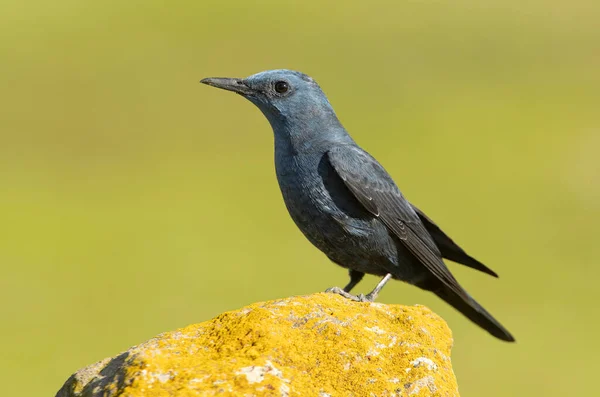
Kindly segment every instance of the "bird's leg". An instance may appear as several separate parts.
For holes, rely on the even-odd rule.
[[[345,292],[350,293],[350,292],[363,278],[365,274],[361,272],[354,270],[349,270],[350,281],[343,289]]]
[[[328,292],[341,295],[345,298],[350,299],[354,301],[360,302],[360,298],[357,296],[351,294],[350,292],[362,279],[365,275],[365,273],[354,270],[349,270],[348,273],[350,276],[350,282],[342,289],[339,287],[332,287],[325,290],[325,292]]]
[[[349,291],[363,278],[364,274],[356,271],[350,270],[350,275],[351,279],[349,284],[343,289],[341,289],[338,287],[333,287],[326,290],[325,292],[336,293],[345,297],[352,300],[360,302],[373,302],[377,297],[379,293],[384,286],[389,280],[393,276],[389,272],[377,285],[370,293],[366,295],[360,294],[357,296],[350,294]]]
[[[361,281],[364,276],[364,273],[354,270],[349,270],[350,281],[343,289],[336,287],[329,288],[324,292],[331,293],[336,293],[343,296],[348,299],[356,301],[360,301],[360,297],[350,294],[350,291]]]
[[[377,297],[379,293],[392,276],[392,274],[388,273],[377,285],[370,293],[365,296],[361,294],[358,297],[360,301],[365,302],[373,302]]]

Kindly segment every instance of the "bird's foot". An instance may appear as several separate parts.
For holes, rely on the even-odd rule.
[[[331,287],[333,288],[329,288],[324,292],[329,293],[335,293],[340,295],[348,299],[358,302],[372,302],[374,301],[376,296],[372,296],[372,294],[362,295],[364,294],[354,295],[353,295],[338,287]]]
[[[361,303],[362,302],[374,302],[377,297],[377,294],[374,294],[370,293],[366,295],[362,294],[359,294],[358,297]]]
[[[338,287],[332,287],[327,289],[325,292],[328,293],[333,293],[338,294],[348,299],[359,302],[360,301],[359,297],[351,294],[347,292],[343,289]]]

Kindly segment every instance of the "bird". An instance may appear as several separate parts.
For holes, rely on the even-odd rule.
[[[465,265],[495,277],[499,277],[494,271],[469,255],[421,210],[411,204],[403,195],[390,175],[376,159],[358,145],[342,125],[327,97],[314,79],[301,72],[285,69],[262,71],[245,78],[212,77],[201,79],[201,83],[239,94],[257,106],[271,124],[274,135],[276,177],[287,209],[294,222],[307,239],[334,263],[349,270],[350,282],[343,288],[333,287],[326,290],[357,301],[372,302],[390,279],[399,280],[435,294],[476,324],[500,340],[514,342],[515,338],[459,284],[446,265],[443,258]],[[351,291],[366,274],[383,277],[376,287],[366,295],[351,295]]]

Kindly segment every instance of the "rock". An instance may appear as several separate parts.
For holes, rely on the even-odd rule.
[[[452,339],[451,332],[443,320],[424,306],[411,307],[376,303],[357,303],[334,294],[321,293],[254,304],[238,310],[224,313],[209,321],[162,334],[125,352],[82,369],[70,377],[58,393],[56,397],[173,396],[332,396],[459,396],[450,358]]]

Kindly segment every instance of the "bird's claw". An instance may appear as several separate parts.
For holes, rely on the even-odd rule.
[[[358,302],[373,302],[375,298],[370,295],[372,294],[363,295],[365,294],[353,295],[347,292],[343,289],[338,287],[331,287],[333,288],[329,288],[324,292],[329,293],[335,293],[340,295],[348,299]]]
[[[338,287],[332,287],[327,289],[325,292],[328,293],[333,293],[338,294],[348,299],[356,301],[360,301],[358,297],[353,295]]]
[[[374,302],[376,297],[369,293],[370,294],[364,295],[365,294],[360,294],[357,296],[360,302]]]

